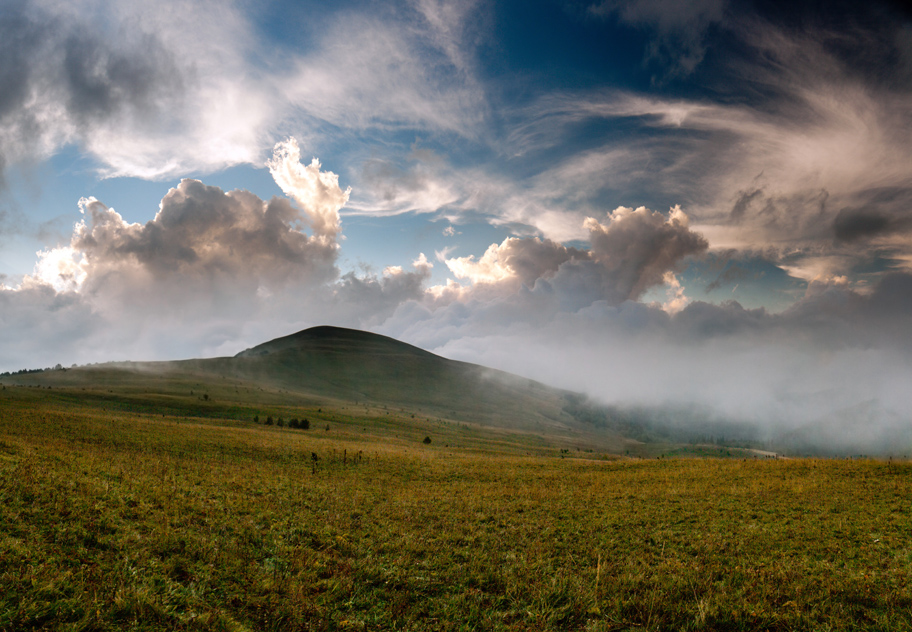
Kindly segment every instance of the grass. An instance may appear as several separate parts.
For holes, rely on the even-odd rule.
[[[547,438],[416,417],[405,411],[278,402],[232,404],[229,416],[153,413],[154,400],[138,406],[138,396],[84,397],[79,390],[8,387],[0,396],[0,630],[628,630],[892,630],[912,628],[912,514],[912,467],[905,463],[864,460],[692,458],[631,459],[573,450]],[[284,418],[310,416],[311,431],[255,425],[249,419],[264,406]],[[167,409],[202,406],[194,396]]]

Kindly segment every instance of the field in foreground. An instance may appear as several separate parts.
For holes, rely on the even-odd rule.
[[[0,399],[0,630],[61,629],[85,630],[162,629],[213,630],[434,629],[521,630],[725,629],[892,630],[912,628],[912,514],[912,467],[906,464],[858,460],[690,459],[583,460],[575,453],[501,441],[494,435],[436,435],[433,424],[411,429],[407,421],[356,428],[357,419],[303,431],[236,420],[131,412],[109,406],[62,404],[43,391],[10,388]]]

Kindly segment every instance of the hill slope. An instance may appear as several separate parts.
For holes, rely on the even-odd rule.
[[[256,346],[226,360],[198,361],[201,369],[223,371],[251,381],[273,385],[297,393],[323,396],[348,401],[411,408],[432,415],[506,427],[566,427],[575,423],[574,418],[564,412],[566,393],[514,375],[472,364],[450,360],[388,337],[357,330],[323,326],[309,329]]]
[[[618,446],[625,443],[616,432],[594,425],[579,414],[581,396],[500,371],[468,363],[450,360],[388,337],[356,330],[324,326],[312,328],[258,345],[231,357],[159,362],[122,362],[4,377],[5,383],[60,388],[81,401],[94,397],[100,405],[126,406],[128,410],[179,414],[238,417],[252,411],[279,410],[283,407],[355,411],[345,414],[383,415],[395,413],[398,417],[473,423],[479,426],[560,437],[590,437],[595,443]]]

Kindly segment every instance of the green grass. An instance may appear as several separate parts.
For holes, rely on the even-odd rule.
[[[0,392],[0,630],[377,630],[895,630],[912,628],[912,514],[912,466],[882,461],[675,458],[631,459],[572,449],[557,439],[437,420],[380,408],[318,405],[263,396],[263,402],[233,402],[224,417],[194,397],[173,397],[170,411],[207,412],[199,415],[154,412],[158,398],[135,393],[10,387]],[[311,431],[254,425],[252,413],[268,409],[276,416],[311,416]]]

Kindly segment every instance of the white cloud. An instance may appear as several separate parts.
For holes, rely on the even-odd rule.
[[[662,305],[662,309],[668,313],[673,314],[677,313],[686,307],[690,300],[684,293],[684,289],[677,277],[670,271],[666,271],[663,277],[663,279],[667,287],[666,292],[667,300]]]
[[[125,175],[154,178],[182,175],[190,171],[210,171],[234,164],[259,162],[268,121],[275,110],[268,83],[254,78],[244,58],[252,41],[246,21],[232,3],[163,2],[152,5],[131,2],[15,3],[1,22],[0,68],[8,81],[0,113],[0,138],[6,163],[45,158],[69,143],[79,145],[99,162],[101,174],[108,177]]]
[[[342,191],[338,184],[338,176],[331,172],[320,171],[321,164],[315,157],[309,165],[302,165],[299,146],[295,138],[291,138],[276,145],[273,158],[267,164],[273,177],[282,190],[299,204],[307,215],[314,235],[328,243],[334,243],[341,229],[339,212],[349,199],[351,188]]]
[[[37,305],[65,302],[69,309],[98,315],[99,325],[82,329],[82,343],[88,347],[117,351],[120,357],[171,358],[210,353],[239,338],[251,343],[243,332],[280,334],[319,315],[338,312],[357,325],[362,311],[333,304],[333,284],[338,278],[338,212],[347,197],[334,174],[319,171],[319,162],[301,166],[296,145],[290,141],[278,146],[271,165],[279,183],[294,196],[303,213],[285,199],[262,200],[248,191],[226,191],[187,178],[165,195],[154,218],[144,224],[126,222],[117,212],[92,197],[79,201],[84,217],[75,227],[69,245],[40,252],[34,274],[26,276],[17,290],[3,290],[13,315]],[[416,272],[397,275],[398,279],[378,282],[386,301],[402,292],[410,298],[428,275],[429,264],[422,255],[415,263]],[[370,286],[374,282],[349,275],[342,284]],[[85,362],[89,351],[79,351],[75,334],[70,353]],[[24,366],[26,359],[10,352],[3,362]],[[10,324],[21,333],[31,328],[26,317]],[[312,235],[302,231],[300,224],[310,224]]]
[[[313,119],[347,130],[378,130],[419,129],[451,132],[460,136],[475,133],[486,109],[480,90],[460,68],[452,38],[440,32],[441,23],[425,23],[423,28],[377,16],[347,14],[332,21],[326,28],[316,52],[294,61],[290,71],[279,83],[285,99]],[[357,34],[357,45],[352,45],[353,34]]]

